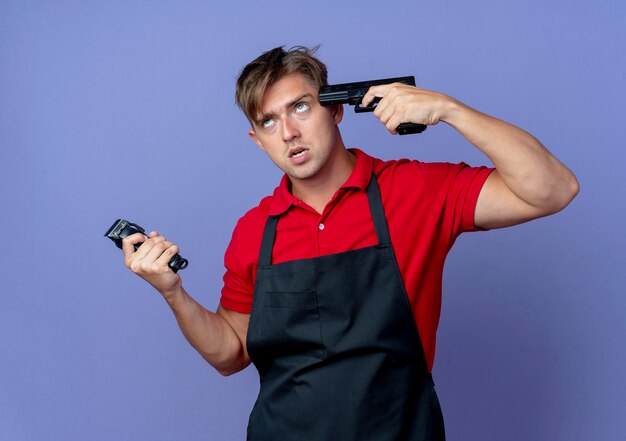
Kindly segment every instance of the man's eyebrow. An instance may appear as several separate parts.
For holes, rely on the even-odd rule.
[[[269,113],[265,113],[259,117],[254,119],[255,124],[260,124],[265,120],[273,118],[276,115]]]
[[[312,98],[312,94],[308,93],[306,93],[300,96],[296,99],[289,103],[290,104],[286,107],[290,107],[296,104],[300,101],[305,98]]]
[[[314,96],[310,93],[306,93],[299,96],[295,99],[288,103],[285,107],[288,108],[293,106],[302,100],[306,98],[311,98]],[[273,113],[269,112],[264,114],[260,117],[254,120],[258,124],[266,120],[266,119],[270,119],[274,117],[276,115]]]

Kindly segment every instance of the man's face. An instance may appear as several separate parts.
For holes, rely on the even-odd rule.
[[[292,74],[284,77],[265,90],[261,104],[261,114],[253,123],[253,129],[248,133],[259,147],[266,152],[272,161],[291,178],[300,179],[308,179],[314,177],[325,167],[332,155],[342,145],[336,125],[342,120],[343,106],[321,107],[318,97],[318,89],[300,74]]]

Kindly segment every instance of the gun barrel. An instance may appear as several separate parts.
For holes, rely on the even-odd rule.
[[[338,84],[332,85],[322,86],[319,91],[319,97],[321,105],[343,104],[358,105],[369,88],[376,85],[388,84],[397,82],[409,85],[415,86],[415,80],[413,76],[398,77],[383,79]]]
[[[343,90],[335,91],[331,91],[333,90],[322,92],[321,89],[319,95],[320,103],[323,105],[341,104],[345,104],[349,103],[349,95],[347,91]]]

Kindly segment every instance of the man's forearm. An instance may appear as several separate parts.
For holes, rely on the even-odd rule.
[[[244,346],[236,333],[227,320],[218,314],[208,310],[198,303],[181,287],[173,293],[162,294],[173,312],[181,330],[191,345],[219,372],[223,375],[229,375],[245,368],[249,363],[246,356]]]
[[[493,163],[505,184],[518,198],[531,205],[548,213],[558,211],[567,205],[578,191],[578,183],[572,172],[559,161],[531,134],[513,125],[477,111],[453,99],[442,120],[456,129],[471,143],[483,152]]]

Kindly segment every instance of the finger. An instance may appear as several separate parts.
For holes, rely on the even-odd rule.
[[[399,105],[401,96],[393,93],[393,87],[389,92],[386,97],[382,99],[377,107],[374,112],[381,122],[387,127],[391,119],[397,119],[403,117],[402,110],[401,106]],[[395,134],[395,130],[391,133]]]
[[[391,133],[391,134],[396,135],[398,134],[397,129],[398,126],[403,123],[411,122],[412,121],[403,120],[403,119],[399,117],[394,115],[392,118],[390,118],[386,125],[387,130]]]
[[[425,124],[423,115],[424,111],[424,106],[423,102],[419,100],[419,96],[413,93],[402,93],[403,91],[398,88],[392,88],[385,99],[381,101],[382,105],[379,111],[379,118],[386,126],[392,134],[397,134],[396,129],[401,123],[418,123]],[[407,89],[406,92],[410,92],[409,87],[401,85],[403,89]],[[414,89],[412,86],[410,89]]]
[[[144,242],[146,240],[146,236],[141,233],[135,233],[122,239],[122,248],[125,259],[129,259],[131,255],[135,253],[134,245],[138,243]]]
[[[386,85],[371,86],[363,97],[361,105],[364,107],[366,107],[377,97],[381,98],[385,96],[388,90],[391,85],[389,84],[384,84]]]
[[[394,100],[389,98],[389,95],[379,102],[374,111],[375,116],[380,119],[385,125],[392,116],[396,110]]]
[[[398,111],[397,106],[398,101],[403,95],[401,94],[406,92],[407,86],[401,83],[392,83],[387,85],[385,94],[381,99],[374,110],[374,114],[386,124],[386,123],[392,115]]]
[[[155,236],[157,237],[152,237],[146,240],[140,247],[137,251],[137,258],[144,258],[157,243],[162,242],[168,240],[163,236]]]
[[[155,262],[159,265],[169,266],[168,265],[170,261],[175,255],[179,253],[179,248],[175,244],[171,244],[161,255]]]
[[[155,242],[148,252],[146,254],[143,260],[151,263],[157,261],[165,251],[167,249],[173,245],[170,241],[162,240],[161,241]]]
[[[397,134],[396,128],[400,125],[399,124],[391,123],[387,122],[389,123],[385,124],[386,129],[388,130],[390,134],[395,135]]]
[[[372,86],[368,91],[364,97],[364,99],[366,95],[368,99],[367,104],[368,104],[376,97],[382,98],[379,105],[396,97],[400,93],[408,87],[411,87],[401,83],[396,82],[388,84],[376,86]]]

